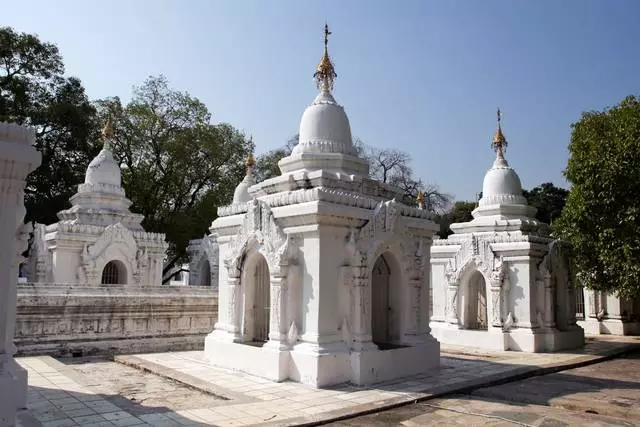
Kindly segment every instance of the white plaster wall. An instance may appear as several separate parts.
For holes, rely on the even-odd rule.
[[[55,283],[66,284],[70,284],[77,283],[77,269],[80,264],[80,252],[69,249],[58,248],[57,250],[53,252],[53,278]]]
[[[341,311],[340,299],[348,295],[344,287],[340,287],[343,271],[339,268],[345,257],[345,246],[344,241],[346,230],[334,227],[321,226],[319,230],[304,234],[301,238],[300,248],[304,262],[302,266],[302,300],[297,303],[302,309],[301,318],[302,316],[301,340],[313,343],[327,339],[331,341],[335,339],[346,313]]]
[[[538,303],[536,302],[537,294],[530,288],[531,278],[530,280],[531,266],[529,259],[515,259],[508,261],[508,267],[507,272],[510,283],[510,288],[508,298],[509,302],[506,315],[510,310],[518,324],[529,327],[531,320],[531,311],[536,309]]]
[[[447,288],[448,286],[445,275],[446,261],[442,262],[438,261],[431,264],[431,275],[430,273],[432,291],[433,305],[433,314],[430,321],[444,322],[446,319],[447,293]]]
[[[218,240],[219,248],[219,287],[218,291],[219,295],[219,302],[218,323],[224,326],[225,331],[228,327],[229,319],[228,315],[229,297],[228,271],[224,263],[224,259],[228,256],[230,248],[229,247],[229,238],[221,238]]]
[[[339,334],[339,329],[346,314],[339,311],[340,306],[338,303],[340,295],[339,290],[341,288],[341,272],[339,268],[345,257],[345,238],[347,233],[346,229],[334,227],[322,226],[320,231],[322,238],[322,242],[320,248],[320,263],[307,259],[307,263],[313,262],[320,265],[320,270],[317,282],[314,287],[318,289],[318,305],[322,310],[318,319],[320,335],[329,336]],[[342,338],[339,335],[338,340]]]

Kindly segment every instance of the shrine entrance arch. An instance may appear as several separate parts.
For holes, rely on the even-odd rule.
[[[372,340],[380,349],[392,348],[400,341],[401,303],[401,271],[400,266],[393,254],[388,251],[378,256],[371,272],[371,324]]]
[[[264,256],[256,251],[247,256],[246,260],[243,264],[241,283],[243,294],[243,311],[242,328],[243,342],[254,345],[262,345],[268,340],[269,332],[271,296],[270,295],[270,271],[266,260]]]

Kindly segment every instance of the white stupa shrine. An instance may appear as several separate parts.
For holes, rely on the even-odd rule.
[[[39,223],[35,228],[29,258],[28,273],[30,282],[66,284],[78,284],[161,285],[163,262],[167,245],[164,234],[145,232],[141,225],[144,216],[129,211],[131,201],[127,199],[121,184],[121,171],[112,154],[111,141],[114,135],[110,120],[103,130],[104,147],[90,163],[85,175],[85,182],[79,185],[77,193],[70,198],[71,208],[58,212],[59,222],[46,226]]]
[[[191,286],[209,286],[213,289],[218,290],[219,255],[218,250],[218,245],[216,239],[217,235],[206,235],[199,239],[190,240],[187,248],[187,252],[189,256],[189,269],[188,284]]]
[[[503,155],[507,144],[500,125],[500,111],[498,111],[498,127],[492,145],[498,155],[484,178],[482,196],[470,222],[450,225],[454,233],[446,239],[435,241],[431,249],[431,279],[433,298],[433,307],[430,325],[433,335],[442,343],[502,350],[514,350],[530,352],[556,351],[579,347],[584,344],[584,330],[576,325],[574,287],[571,281],[567,251],[560,242],[549,237],[547,225],[534,219],[536,209],[528,205],[522,194],[520,179]]]
[[[439,343],[430,335],[427,316],[429,302],[428,287],[429,254],[433,234],[438,228],[428,217],[428,212],[398,203],[402,194],[399,189],[368,178],[369,164],[358,156],[353,145],[349,121],[342,106],[338,105],[331,92],[336,74],[327,51],[328,30],[325,25],[325,52],[315,74],[319,93],[311,105],[304,111],[300,125],[299,140],[291,155],[278,162],[282,175],[257,184],[251,181],[251,163],[247,169],[247,178],[239,185],[231,205],[219,209],[210,231],[218,236],[220,264],[219,277],[219,318],[214,330],[205,340],[205,354],[213,364],[278,381],[289,379],[318,387],[347,382],[367,384],[429,371],[439,365]]]

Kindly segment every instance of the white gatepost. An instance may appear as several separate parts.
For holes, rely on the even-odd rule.
[[[24,240],[22,222],[25,214],[24,201],[25,180],[27,175],[40,164],[41,156],[33,147],[35,131],[16,124],[0,123],[0,242],[0,314],[0,426],[14,425],[17,410],[27,407],[27,372],[17,364],[13,357],[16,349],[13,343],[16,315],[16,304],[19,254],[24,245]]]

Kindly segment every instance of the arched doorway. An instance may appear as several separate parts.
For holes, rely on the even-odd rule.
[[[391,253],[387,252],[377,258],[372,270],[371,279],[371,322],[372,340],[381,350],[395,348],[399,345],[401,340],[400,331],[400,325],[402,312],[400,304],[401,299],[400,292],[401,287],[400,268],[394,256]]]
[[[115,260],[107,263],[102,271],[101,284],[126,284],[126,268],[122,262]]]
[[[246,263],[246,271],[243,272],[244,302],[244,311],[243,330],[244,342],[256,345],[261,345],[268,340],[270,317],[270,275],[268,265],[263,255],[255,254],[251,261]]]
[[[390,281],[391,271],[384,257],[380,256],[374,265],[372,273],[372,339],[374,343],[380,346],[389,343],[390,339],[389,322],[390,307],[389,294]]]
[[[487,312],[487,300],[486,285],[484,277],[479,271],[475,271],[469,279],[466,306],[466,313],[464,327],[468,329],[477,329],[484,330],[488,329]]]
[[[205,259],[202,263],[202,267],[201,268],[199,281],[201,286],[211,286],[211,270],[209,261]]]

